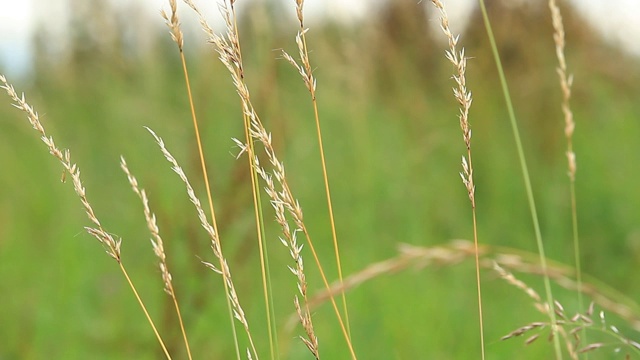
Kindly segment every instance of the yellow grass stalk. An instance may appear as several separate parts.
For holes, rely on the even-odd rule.
[[[324,150],[316,93],[316,81],[312,69],[308,52],[306,37],[307,30],[304,26],[304,17],[303,12],[304,0],[296,0],[296,11],[300,29],[296,37],[301,65],[299,65],[295,59],[287,53],[283,51],[283,55],[298,71],[302,77],[311,97],[313,108],[321,162],[330,223],[333,243],[337,266],[339,283],[343,281],[343,275],[334,215],[327,169]],[[351,336],[346,294],[342,292],[342,302],[348,336]]]
[[[177,5],[176,0],[169,0],[172,15],[168,15],[164,10],[161,13],[162,17],[166,20],[166,24],[170,30],[172,38],[177,45],[179,50],[190,108],[194,129],[201,167],[203,174],[204,182],[207,194],[208,202],[214,228],[217,234],[217,223],[215,217],[215,213],[206,164],[201,141],[196,113],[191,90],[190,82],[183,49],[184,39],[177,14]],[[224,285],[232,330],[237,359],[240,360],[240,353],[235,325],[233,318],[232,307],[229,298],[229,291],[226,281]]]
[[[231,74],[234,85],[241,100],[244,114],[249,119],[251,128],[249,132],[252,139],[260,141],[263,145],[271,163],[274,167],[276,173],[284,174],[284,168],[282,164],[277,158],[271,143],[271,136],[265,129],[252,104],[249,90],[244,81],[244,68],[241,54],[239,37],[235,23],[235,16],[234,1],[226,1],[221,4],[220,8],[226,27],[226,32],[225,36],[219,36],[213,31],[195,5],[189,0],[183,0],[197,13],[201,24],[208,36],[210,42],[214,44],[222,62]],[[329,289],[329,284],[310,236],[302,219],[302,210],[298,202],[292,194],[285,177],[276,179],[282,183],[284,197],[287,202],[287,209],[297,225],[305,235],[306,239],[326,288]],[[356,358],[350,338],[347,332],[346,327],[333,296],[331,302],[342,332],[344,336],[352,358]],[[249,141],[246,146],[250,149],[253,141]]]

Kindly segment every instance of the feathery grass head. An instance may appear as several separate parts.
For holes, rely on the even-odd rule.
[[[177,4],[176,0],[169,0],[171,11],[170,16],[163,10],[161,10],[161,15],[165,20],[167,25],[170,30],[171,36],[174,41],[177,45],[181,53],[183,51],[184,39],[182,31],[180,27],[180,23],[177,14]]]
[[[33,128],[38,132],[49,151],[51,155],[60,161],[65,171],[69,173],[72,179],[74,189],[80,200],[89,219],[96,227],[85,227],[86,231],[104,245],[107,254],[120,263],[121,259],[121,239],[116,240],[112,235],[104,230],[93,209],[86,195],[86,190],[82,183],[80,175],[80,169],[76,164],[71,162],[70,150],[60,150],[55,143],[53,137],[48,136],[43,126],[40,121],[38,113],[30,106],[26,100],[25,95],[19,96],[12,85],[7,82],[6,77],[0,75],[1,88],[5,90],[9,96],[14,101],[13,106],[26,113],[29,122]]]

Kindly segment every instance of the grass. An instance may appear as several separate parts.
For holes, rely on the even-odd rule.
[[[103,53],[69,65],[57,64],[65,72],[42,66],[28,91],[29,103],[47,114],[39,118],[60,145],[62,161],[67,147],[81,166],[86,195],[101,220],[96,235],[132,280],[159,332],[155,337],[122,277],[84,232],[77,199],[59,181],[62,171],[45,153],[22,119],[3,123],[1,151],[10,155],[0,181],[9,192],[0,197],[0,273],[6,274],[2,290],[14,294],[2,308],[1,356],[25,358],[51,357],[158,358],[169,352],[175,358],[197,357],[244,358],[248,346],[254,358],[479,358],[484,345],[487,358],[551,358],[556,350],[540,338],[524,349],[520,341],[498,342],[501,337],[545,319],[525,294],[497,280],[490,261],[496,261],[532,289],[542,289],[541,272],[511,138],[487,48],[460,38],[468,56],[467,83],[473,90],[473,189],[478,197],[476,230],[469,213],[469,189],[459,180],[461,147],[455,121],[456,111],[443,44],[416,46],[410,25],[427,23],[406,18],[406,28],[394,26],[391,9],[358,29],[343,30],[336,26],[314,27],[304,33],[303,18],[293,19],[287,32],[272,31],[270,49],[281,48],[302,58],[298,69],[257,51],[250,23],[229,18],[228,41],[216,44],[227,64],[233,65],[233,40],[242,45],[242,74],[233,72],[240,85],[240,104],[226,68],[211,61],[211,48],[195,56],[168,46],[156,49],[159,60],[112,67]],[[572,142],[580,163],[574,186],[579,208],[581,250],[584,303],[576,295],[581,282],[562,288],[574,275],[572,196],[567,183],[560,105],[563,99],[551,59],[555,56],[551,17],[548,13],[548,54],[526,54],[533,63],[551,64],[535,69],[537,81],[507,60],[503,66],[510,83],[522,130],[545,241],[545,260],[562,275],[550,274],[553,298],[562,304],[561,318],[569,318],[593,300],[598,303],[590,315],[595,324],[602,309],[608,321],[589,334],[590,358],[616,358],[615,348],[634,338],[638,310],[633,298],[640,293],[631,271],[638,257],[634,210],[640,203],[640,193],[634,190],[634,160],[639,156],[630,148],[640,129],[628,120],[638,110],[631,96],[634,86],[592,69],[567,52],[567,61],[576,76],[572,106],[578,126]],[[194,210],[180,180],[169,168],[143,125],[161,136],[190,179],[194,194],[203,194],[209,182],[219,228],[203,233],[204,210]],[[165,266],[161,268],[148,239],[147,221],[118,166],[118,155],[123,154],[145,192],[162,234]],[[262,223],[256,221],[251,189],[257,189],[245,160],[234,157],[243,150],[262,179],[276,179],[281,161],[286,164],[286,181],[262,196]],[[335,303],[315,301],[331,284],[340,290],[340,272],[349,288],[345,299],[335,290]],[[470,238],[477,230],[477,271],[472,264],[473,247],[448,245],[451,239]],[[182,316],[175,315],[175,300],[163,294],[169,283],[163,269],[170,269]],[[192,97],[203,150],[199,153],[189,118]],[[478,334],[477,280],[482,284],[484,331]],[[186,96],[179,54],[185,54],[193,96]],[[233,336],[227,305],[246,316]],[[510,40],[493,17],[497,46]],[[301,49],[292,41],[299,24],[306,40]],[[200,259],[223,273],[224,283],[202,265]],[[209,181],[202,180],[201,155],[205,154]],[[526,260],[527,266],[515,266],[504,253]],[[529,39],[518,39],[517,56],[526,51]],[[264,227],[263,246],[256,244],[256,227]],[[75,171],[68,160],[66,182],[73,182]],[[352,288],[353,274],[371,275]],[[290,318],[301,318],[305,326],[289,328]],[[174,14],[166,14],[172,33],[176,36]],[[325,155],[318,149],[319,118]],[[318,80],[317,88],[310,87],[309,68]],[[17,114],[7,106],[0,108],[12,120]],[[398,267],[374,269],[387,260]],[[396,256],[399,243],[413,244]],[[637,357],[632,342],[622,349]],[[258,142],[244,139],[244,126]],[[274,223],[269,201],[274,203],[278,220]],[[267,28],[276,28],[270,18],[263,18]],[[284,224],[301,231],[281,232]],[[293,299],[300,286],[297,314]],[[323,189],[331,183],[331,202]],[[117,249],[117,238],[110,230],[125,238]],[[250,120],[243,124],[241,107]],[[288,251],[277,240],[284,236]]]

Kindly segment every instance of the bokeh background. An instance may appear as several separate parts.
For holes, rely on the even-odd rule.
[[[63,16],[53,11],[33,27],[24,59],[5,56],[3,71],[39,112],[44,126],[80,167],[89,198],[105,228],[123,238],[123,259],[176,359],[185,358],[171,301],[164,293],[140,205],[118,165],[121,154],[148,193],[161,230],[193,350],[198,358],[227,359],[234,357],[221,279],[201,265],[199,259],[212,260],[208,242],[182,186],[143,127],[148,125],[160,135],[184,167],[201,197],[204,192],[178,52],[157,12],[146,16],[142,5],[70,1]],[[371,2],[371,10],[351,16],[314,16],[311,10],[308,39],[318,84],[318,99],[345,274],[353,274],[373,263],[395,256],[400,242],[429,247],[472,237],[471,214],[466,191],[459,178],[461,155],[465,152],[452,93],[451,66],[443,56],[446,45],[428,1]],[[62,169],[7,97],[0,97],[0,287],[0,359],[79,359],[162,358],[161,351],[117,265],[83,229],[88,223],[70,183],[60,184]],[[632,300],[640,296],[637,271],[640,260],[640,194],[637,184],[640,134],[639,68],[633,45],[625,41],[625,23],[619,19],[617,32],[605,34],[584,8],[561,3],[567,32],[567,59],[574,81],[572,105],[577,125],[574,148],[578,158],[577,193],[583,271]],[[547,254],[550,259],[572,267],[571,220],[560,92],[549,11],[544,1],[488,1],[489,11],[513,98],[533,182]],[[454,265],[421,268],[380,276],[347,293],[354,344],[361,359],[477,359],[479,350],[474,264],[469,261]],[[336,278],[311,102],[300,76],[280,55],[279,48],[296,55],[294,3],[256,2],[241,5],[239,22],[248,82],[255,105],[273,138],[331,280]],[[204,40],[191,13],[182,11],[188,62],[225,253],[263,358],[269,356],[246,158],[235,159],[238,150],[230,139],[243,137],[239,101],[228,74]],[[474,102],[471,111],[479,233],[481,243],[537,252],[514,144],[489,45],[478,9],[468,5],[454,18],[469,60],[467,78]],[[487,271],[482,272],[487,352],[490,359],[549,359],[552,346],[542,339],[525,348],[521,340],[499,341],[501,336],[532,321],[545,320],[524,294]],[[311,357],[296,337],[300,330],[286,328],[297,286],[287,267],[291,261],[267,210],[268,241],[282,359],[306,359]],[[344,359],[348,354],[330,306],[317,307],[314,316],[323,359]],[[323,287],[309,253],[303,252],[311,290]],[[579,311],[574,294],[553,287],[568,312]],[[634,340],[640,337],[626,322],[611,315],[609,321]],[[612,345],[590,355],[594,359],[623,358]],[[540,278],[523,276],[529,285],[542,292]],[[46,24],[57,21],[67,30],[57,32]],[[214,5],[207,8],[212,23],[217,23]],[[612,23],[612,14],[604,12],[599,21]]]

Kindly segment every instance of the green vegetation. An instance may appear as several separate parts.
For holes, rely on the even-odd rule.
[[[218,275],[201,265],[200,259],[214,263],[209,241],[181,184],[144,126],[155,130],[179,161],[204,204],[206,197],[178,52],[167,34],[135,29],[157,39],[149,53],[137,53],[120,40],[99,48],[90,37],[77,36],[64,57],[53,57],[44,46],[38,47],[38,62],[30,80],[9,79],[39,113],[41,121],[61,149],[69,149],[81,170],[88,198],[105,229],[122,237],[122,260],[174,358],[187,358],[171,298],[165,294],[140,203],[119,166],[121,154],[148,195],[152,211],[156,214],[194,358],[231,359],[235,354],[223,286]],[[307,37],[314,73],[344,277],[397,255],[399,243],[430,247],[473,237],[469,198],[460,178],[460,157],[466,154],[457,117],[458,105],[452,94],[451,67],[443,53],[447,47],[434,25],[436,12],[422,13],[423,3],[400,2],[356,24],[311,25]],[[3,160],[0,182],[0,291],[0,358],[157,359],[164,356],[129,287],[110,258],[83,228],[90,225],[70,184],[61,184],[62,169],[7,97],[0,101],[0,150]],[[607,308],[607,322],[632,339],[638,339],[640,283],[634,276],[640,259],[640,190],[637,185],[640,134],[637,61],[600,41],[570,9],[563,8],[567,38],[567,62],[574,79],[572,107],[576,124],[573,147],[577,157],[576,188],[583,278],[598,293],[630,308],[630,316],[619,318]],[[479,359],[478,311],[473,258],[461,262],[407,269],[378,276],[347,292],[352,342],[359,359]],[[573,267],[574,261],[564,127],[551,20],[547,9],[495,7],[488,9],[519,121],[538,209],[547,260],[554,266]],[[304,218],[330,282],[338,279],[311,101],[298,72],[273,49],[283,48],[296,57],[297,20],[255,5],[239,22],[246,81],[256,108],[286,169],[289,183],[304,211]],[[239,100],[228,73],[210,45],[197,46],[187,32],[185,47],[222,244],[261,359],[270,358],[249,172],[232,138],[245,139]],[[537,249],[514,143],[489,46],[478,12],[459,41],[468,57],[467,86],[473,93],[471,118],[479,243],[525,253],[535,264]],[[525,348],[521,340],[498,341],[501,337],[534,321],[549,321],[523,292],[500,280],[493,270],[481,270],[487,359],[553,358],[553,347],[544,336]],[[280,354],[283,359],[313,358],[297,336],[305,333],[298,325],[292,330],[286,324],[296,316],[292,300],[297,291],[289,252],[278,239],[282,234],[263,192],[266,234]],[[322,359],[345,359],[350,356],[330,303],[311,309]],[[580,310],[577,295],[552,281],[553,293],[570,317]],[[303,252],[310,297],[324,288],[306,243]],[[591,359],[623,358],[626,351],[614,353],[617,344],[588,353]],[[544,294],[541,277],[515,273],[529,286]],[[595,332],[589,334],[589,342],[615,340]]]

